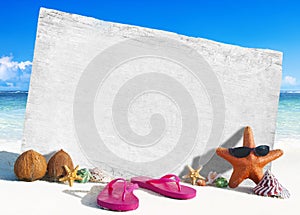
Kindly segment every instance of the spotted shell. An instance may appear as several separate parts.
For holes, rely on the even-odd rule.
[[[222,188],[226,188],[228,186],[228,182],[226,178],[222,177],[218,177],[215,181],[216,182],[214,182],[217,187]]]
[[[105,172],[99,168],[95,167],[97,168],[90,169],[89,171],[91,174],[91,176],[90,181],[93,182],[107,183],[111,181],[113,178],[113,177],[109,175]]]
[[[260,182],[258,183],[256,187],[253,188],[254,193],[258,195],[265,196],[282,198],[285,199],[290,197],[290,193],[289,192],[286,188],[282,186],[271,172],[270,170],[267,170],[264,175]]]

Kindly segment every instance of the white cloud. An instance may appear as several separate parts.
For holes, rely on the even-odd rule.
[[[13,57],[11,56],[5,56],[0,58],[0,79],[4,81],[11,79],[17,76],[20,71],[19,70],[23,71],[27,68],[33,64],[30,61],[20,62],[13,61]]]
[[[24,70],[25,70],[27,66],[31,66],[33,64],[29,61],[24,61],[26,62],[22,62],[18,63],[18,65],[19,69]]]
[[[295,77],[290,76],[286,75],[288,76],[285,76],[283,80],[283,84],[287,86],[296,86],[297,85],[297,81]]]
[[[23,88],[27,86],[28,86],[31,72],[31,67],[32,63],[29,61],[20,61],[22,62],[13,61],[13,56],[4,56],[0,58],[0,84],[2,91],[4,88],[9,90],[14,89],[22,88],[24,90],[28,90]]]

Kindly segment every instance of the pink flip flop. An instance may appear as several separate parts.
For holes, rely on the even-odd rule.
[[[135,183],[139,185],[139,187],[147,189],[168,197],[178,199],[190,199],[195,197],[196,195],[196,190],[187,186],[181,185],[179,184],[180,180],[178,176],[171,174],[169,174],[164,176],[159,179],[154,179],[147,177],[143,176],[137,177],[133,177],[131,180],[132,183]]]
[[[122,178],[118,178],[111,181],[99,194],[97,198],[97,203],[100,207],[111,210],[118,211],[125,211],[134,210],[138,208],[139,202],[138,198],[133,194],[133,190],[137,189],[138,185],[130,182],[126,182],[126,180]]]

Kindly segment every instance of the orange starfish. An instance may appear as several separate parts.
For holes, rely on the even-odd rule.
[[[276,159],[282,155],[283,151],[279,149],[275,150],[270,150],[268,154],[264,156],[257,156],[252,150],[248,156],[240,158],[235,157],[229,153],[229,149],[225,148],[217,148],[216,153],[221,157],[228,161],[233,167],[233,172],[230,179],[229,183],[229,187],[234,188],[238,186],[242,181],[248,178],[252,180],[257,184],[263,177],[263,167],[270,162]],[[255,144],[253,136],[252,130],[248,125],[244,130],[243,147],[255,148]]]

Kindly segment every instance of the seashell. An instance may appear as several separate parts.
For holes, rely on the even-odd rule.
[[[290,193],[289,192],[286,188],[282,186],[271,172],[270,170],[267,170],[264,175],[260,182],[258,183],[256,187],[253,188],[254,193],[258,195],[265,196],[282,198],[285,199],[290,197]]]
[[[218,177],[214,182],[217,187],[222,188],[226,188],[228,186],[228,182],[226,178],[222,177]]]
[[[197,185],[200,186],[206,186],[206,181],[205,180],[201,180],[201,179],[197,181]]]
[[[217,178],[221,177],[221,174],[216,173],[218,172],[210,171],[207,178],[207,182],[205,183],[209,184],[213,184]]]
[[[42,178],[45,176],[47,168],[47,163],[45,157],[37,152],[33,150],[28,150],[20,155],[17,159],[14,165],[14,170],[15,174],[19,180],[30,181],[34,181]]]
[[[95,182],[106,183],[111,182],[109,181],[113,180],[113,177],[107,174],[107,173],[100,169],[96,167],[96,168],[91,169],[89,170],[91,174],[92,177],[90,179],[91,182]]]
[[[47,168],[48,172],[47,174],[50,181],[58,181],[59,179],[60,178],[66,176],[67,173],[64,167],[65,165],[69,167],[70,169],[74,169],[74,166],[71,158],[70,155],[61,149],[61,150],[54,154],[49,160]]]
[[[92,176],[88,169],[86,168],[82,169],[81,169],[77,171],[77,176],[79,176],[83,179],[81,180],[76,180],[76,182],[83,183],[87,183],[90,179]]]

